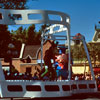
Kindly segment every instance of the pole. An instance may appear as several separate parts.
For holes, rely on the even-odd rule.
[[[41,41],[41,70],[43,67],[43,40],[44,36],[44,32],[43,30],[41,37],[42,38]]]
[[[71,54],[70,41],[70,29],[69,27],[67,35],[68,47],[68,75],[69,73],[68,77],[70,81],[71,79],[71,63],[70,65],[71,61]]]
[[[82,39],[81,37],[84,47],[87,57],[89,64],[91,72],[93,79],[94,81],[95,79],[95,78],[92,65],[91,62],[91,61],[88,51],[85,40],[84,36],[82,36]]]
[[[12,73],[12,58],[11,56],[9,64],[10,66],[10,73]]]

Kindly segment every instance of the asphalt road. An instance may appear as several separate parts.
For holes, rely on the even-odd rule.
[[[80,94],[74,95],[70,97],[64,98],[47,98],[37,99],[33,99],[25,98],[27,99],[23,98],[14,98],[13,100],[100,100],[100,92],[96,93],[90,94]],[[12,100],[10,98],[3,98],[5,99],[0,99],[1,100]]]

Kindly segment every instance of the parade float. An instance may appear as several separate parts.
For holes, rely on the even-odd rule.
[[[86,44],[84,36],[80,35],[82,36],[79,38],[72,37],[70,33],[70,16],[67,14],[60,12],[56,11],[42,10],[14,10],[4,9],[0,9],[0,13],[2,17],[0,20],[0,24],[7,25],[11,25],[36,24],[49,24],[49,25],[41,35],[41,58],[40,60],[41,70],[44,66],[43,61],[43,45],[44,41],[49,40],[57,41],[56,40],[58,39],[55,37],[64,37],[64,39],[62,39],[67,41],[68,57],[69,58],[68,63],[68,78],[64,80],[45,80],[47,81],[39,80],[6,80],[3,71],[1,63],[0,66],[0,94],[1,98],[27,98],[25,97],[34,98],[45,98],[68,97],[74,95],[72,94],[85,93],[92,93],[97,92],[97,87],[96,82],[93,71],[91,62]],[[80,41],[82,41],[87,57],[89,64],[90,69],[92,78],[92,80],[72,80],[71,75],[71,40],[73,39],[77,39]],[[40,19],[29,19],[29,17],[28,17],[31,13],[34,17],[34,14],[38,14],[42,16],[42,18]],[[10,16],[9,18],[9,15],[19,15],[21,16],[21,20],[17,20],[17,19],[12,20]],[[59,16],[60,20],[54,19],[50,19],[49,15]],[[66,36],[63,36],[63,34],[59,34],[61,35],[58,34],[64,31],[66,34]],[[55,29],[56,27],[56,31]],[[58,40],[60,40],[59,38]],[[58,35],[55,35],[56,34]]]

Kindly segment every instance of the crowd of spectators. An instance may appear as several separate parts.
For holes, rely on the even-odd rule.
[[[100,92],[100,74],[96,74],[95,77],[97,84],[98,89]]]
[[[39,74],[37,72],[34,74],[34,76],[32,76],[32,74],[26,72],[26,73],[13,72],[13,73],[10,73],[10,71],[3,70],[4,71],[5,78],[6,80],[49,80],[49,78],[48,75],[45,75],[43,78],[41,78],[43,74],[43,72],[39,73]],[[85,76],[84,74],[72,74],[72,77],[71,78],[72,80],[92,80],[92,78],[90,74],[86,74]],[[100,84],[100,75],[96,76],[97,84]],[[48,74],[48,73],[47,73]],[[59,80],[59,79],[58,80]]]
[[[72,80],[92,80],[92,78],[91,74],[73,74],[72,76]]]
[[[10,73],[10,71],[6,71],[4,70],[5,79],[8,80],[38,80],[39,79],[37,73],[34,74],[34,77],[32,77],[32,74],[25,72],[27,73],[22,73],[16,72]]]

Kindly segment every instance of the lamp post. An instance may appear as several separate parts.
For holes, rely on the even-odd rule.
[[[8,60],[10,68],[10,73],[12,73],[12,67],[13,67],[12,63],[12,59],[16,54],[17,56],[17,50],[16,52],[15,47],[11,42],[8,46],[8,50],[7,53],[9,61]]]

